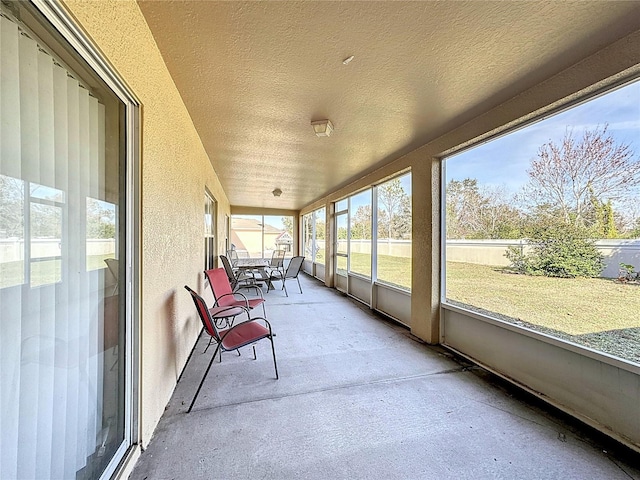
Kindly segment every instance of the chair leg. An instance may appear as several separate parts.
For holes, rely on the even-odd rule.
[[[254,360],[257,360],[255,345],[255,344],[251,347],[253,347]]]
[[[186,413],[190,413],[194,405],[202,387],[211,367],[220,347],[221,344],[219,343],[216,348],[207,368],[203,376],[198,388],[188,409]]]
[[[297,276],[296,279],[298,283],[301,295],[303,293],[302,290],[301,285],[299,281],[299,279]]]
[[[288,294],[285,283],[285,279],[283,279],[283,290],[284,290],[287,297],[288,297]]]
[[[274,362],[275,373],[276,375],[276,379],[280,379],[279,378],[277,367],[276,358],[275,349],[273,341],[273,335],[272,335],[268,337],[271,342],[273,358]]]
[[[202,353],[205,354],[212,342],[212,336],[211,338],[210,336],[209,341],[205,349]]]

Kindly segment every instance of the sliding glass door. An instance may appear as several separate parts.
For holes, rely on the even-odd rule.
[[[61,478],[90,479],[109,474],[132,442],[131,371],[131,312],[125,266],[130,265],[128,200],[131,172],[127,164],[127,121],[131,119],[129,106],[75,53],[58,32],[32,6],[15,3],[10,10],[3,7],[0,22],[1,119],[0,138],[0,478]],[[44,27],[50,36],[46,45],[31,28]],[[18,21],[17,17],[30,19],[30,26]],[[67,67],[73,62],[81,72]]]

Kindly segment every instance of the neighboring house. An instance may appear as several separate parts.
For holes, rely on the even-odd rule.
[[[285,250],[287,252],[292,252],[293,239],[290,233],[284,230],[275,240],[275,249]]]
[[[268,256],[267,252],[277,249],[280,241],[284,245],[287,241],[291,252],[292,238],[290,234],[268,224],[263,224],[257,219],[251,218],[233,217],[231,225],[231,241],[235,246],[241,257],[244,251],[251,257],[259,257]]]

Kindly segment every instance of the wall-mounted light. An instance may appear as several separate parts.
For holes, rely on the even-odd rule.
[[[272,192],[272,195],[273,193],[274,197],[278,197],[281,196],[282,192],[283,191],[279,188],[275,188]]]
[[[330,120],[327,119],[323,120],[312,121],[311,124],[317,137],[326,137],[330,136],[333,130],[333,126]]]

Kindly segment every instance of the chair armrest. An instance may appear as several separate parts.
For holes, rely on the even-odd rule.
[[[270,274],[270,279],[275,280],[281,280],[284,278],[285,274],[285,272],[280,271],[282,270],[276,269],[278,270],[272,270]]]
[[[224,294],[217,298],[214,304],[214,306],[226,306],[224,305],[219,305],[219,301],[223,298],[230,296],[235,300],[236,299],[236,295],[238,295],[242,296],[245,304],[244,308],[249,309],[249,305],[247,297],[240,293],[226,293],[228,294]]]
[[[269,330],[269,334],[272,335],[272,328],[270,323],[266,318],[262,317],[254,317],[249,319],[244,322],[241,322],[232,326],[232,327],[225,331],[224,335],[222,337],[226,336],[229,332],[235,328],[239,327],[242,323],[261,321],[265,324],[265,327]]]
[[[250,320],[255,321],[260,321],[264,322],[265,326],[269,331],[270,335],[272,335],[272,330],[270,322],[265,318],[263,317],[255,317]]]

